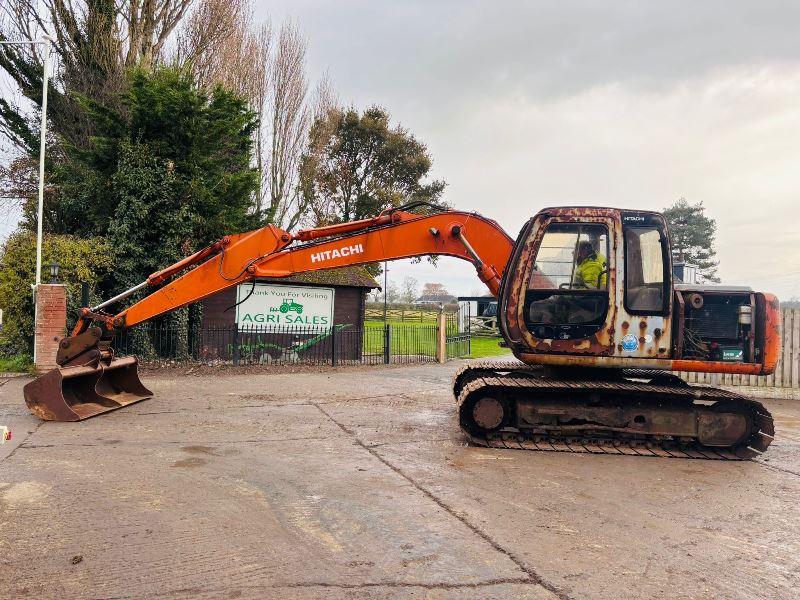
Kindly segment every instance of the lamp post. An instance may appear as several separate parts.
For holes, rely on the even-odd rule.
[[[47,116],[47,100],[48,96],[50,57],[52,38],[44,34],[41,39],[33,40],[0,41],[0,45],[44,45],[44,52],[41,119],[40,134],[39,178],[38,195],[37,224],[36,268],[35,281],[33,287],[35,299],[37,286],[41,284],[42,239],[43,233],[43,209],[46,134]],[[36,360],[36,344],[34,344],[34,363]]]
[[[386,260],[384,263],[384,305],[383,316],[384,324],[388,323],[387,322],[388,294],[388,263]]]
[[[51,279],[50,284],[58,284],[58,278],[60,270],[60,264],[56,260],[52,260],[49,266],[50,275]]]
[[[40,134],[39,178],[38,193],[37,224],[37,241],[36,264],[35,285],[39,285],[41,281],[42,230],[44,189],[45,154],[47,117],[47,105],[49,82],[50,55],[52,38],[45,34],[41,39],[35,40],[0,41],[0,45],[44,45],[44,52],[41,119]]]

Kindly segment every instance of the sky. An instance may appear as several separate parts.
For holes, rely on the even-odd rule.
[[[342,102],[360,108],[378,103],[428,147],[433,160],[432,177],[447,181],[446,200],[456,208],[479,212],[498,221],[514,237],[527,219],[546,206],[577,204],[661,210],[683,196],[692,203],[702,202],[718,226],[717,248],[723,284],[751,286],[787,299],[800,293],[800,46],[797,42],[800,3],[793,1],[628,2],[415,0],[258,0],[257,18],[271,18],[274,24],[293,19],[309,36],[309,69],[313,79],[327,72]],[[390,265],[390,280],[399,284],[406,275],[423,282],[442,282],[456,295],[482,289],[471,265],[456,259],[441,259],[438,266],[400,262]]]

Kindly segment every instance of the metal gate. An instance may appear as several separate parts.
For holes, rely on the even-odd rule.
[[[454,312],[445,313],[446,337],[446,355],[448,359],[465,357],[471,355],[471,317],[469,304],[465,303]]]

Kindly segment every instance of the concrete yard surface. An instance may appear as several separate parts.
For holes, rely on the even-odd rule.
[[[155,398],[79,423],[44,423],[29,414],[21,396],[25,378],[0,380],[0,424],[12,427],[14,439],[0,448],[0,597],[7,598],[748,598],[796,598],[800,584],[800,401],[764,400],[776,420],[777,438],[770,450],[757,461],[735,462],[496,450],[468,446],[458,428],[449,380],[462,361],[447,364],[241,373],[230,369],[183,375],[168,370],[142,376]]]

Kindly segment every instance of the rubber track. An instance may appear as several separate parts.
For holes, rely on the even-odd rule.
[[[645,396],[651,393],[666,394],[681,400],[719,400],[734,401],[741,404],[741,412],[750,414],[757,421],[758,429],[746,442],[728,449],[705,446],[697,442],[689,444],[659,439],[613,437],[614,433],[604,432],[604,438],[588,438],[584,436],[548,436],[507,428],[487,438],[478,437],[464,431],[472,443],[485,447],[545,451],[721,460],[744,460],[754,458],[765,451],[774,437],[774,426],[772,416],[760,403],[726,390],[689,385],[682,381],[673,385],[663,385],[631,381],[623,377],[671,382],[676,376],[668,372],[636,370],[622,372],[623,378],[605,380],[587,379],[556,379],[545,376],[545,371],[539,367],[518,362],[493,361],[471,365],[461,369],[454,377],[454,384],[459,410],[468,397],[485,387],[502,388],[517,394],[524,389],[539,391],[546,389],[582,389],[592,388],[604,391],[638,392]]]

